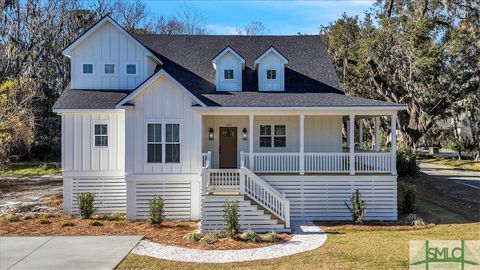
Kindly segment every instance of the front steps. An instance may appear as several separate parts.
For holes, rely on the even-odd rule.
[[[202,232],[215,231],[224,231],[223,216],[223,211],[224,203],[228,201],[233,201],[237,200],[239,203],[239,218],[240,230],[243,231],[250,229],[256,232],[269,232],[273,231],[280,232],[290,232],[290,228],[285,228],[285,223],[272,215],[261,207],[254,203],[246,197],[235,194],[228,195],[222,194],[208,194],[202,196],[201,219],[200,228]]]

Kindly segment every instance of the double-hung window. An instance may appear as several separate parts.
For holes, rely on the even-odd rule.
[[[286,126],[284,125],[260,125],[260,136],[259,141],[260,143],[260,147],[286,147]]]
[[[270,80],[276,80],[276,70],[272,69],[268,69],[267,72],[267,79]]]
[[[179,124],[175,124],[149,123],[147,126],[147,163],[180,163],[180,133]]]
[[[108,128],[107,124],[94,124],[94,146],[97,147],[108,147]]]

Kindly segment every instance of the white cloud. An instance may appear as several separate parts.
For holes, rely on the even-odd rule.
[[[232,35],[237,33],[237,27],[229,25],[217,24],[207,24],[206,27],[209,34],[229,35]]]

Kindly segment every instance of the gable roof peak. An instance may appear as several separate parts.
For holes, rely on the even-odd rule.
[[[259,64],[264,57],[271,53],[275,54],[276,56],[282,60],[284,64],[288,64],[289,61],[288,60],[285,56],[278,51],[275,47],[271,46],[268,49],[258,57],[255,61],[255,67]]]

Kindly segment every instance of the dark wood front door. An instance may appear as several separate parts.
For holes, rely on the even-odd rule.
[[[237,127],[220,127],[220,137],[219,154],[219,158],[220,168],[237,168]]]

